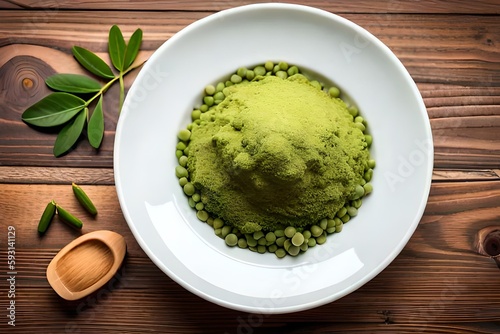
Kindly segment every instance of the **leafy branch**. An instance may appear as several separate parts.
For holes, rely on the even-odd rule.
[[[143,64],[133,66],[142,42],[142,29],[137,29],[126,43],[119,27],[114,24],[109,31],[108,52],[113,66],[119,72],[116,76],[108,64],[94,53],[84,48],[76,46],[72,47],[72,53],[76,60],[87,70],[100,78],[108,80],[104,85],[93,79],[84,75],[60,73],[49,77],[45,80],[48,87],[55,91],[26,109],[22,115],[22,120],[29,124],[40,127],[53,127],[62,126],[54,144],[53,153],[56,157],[61,156],[69,151],[79,139],[87,124],[87,138],[92,147],[99,149],[104,135],[104,124],[103,101],[104,94],[117,80],[120,86],[119,105],[119,111],[122,107],[125,95],[124,82],[123,76]],[[90,111],[91,104],[96,100],[92,111]]]

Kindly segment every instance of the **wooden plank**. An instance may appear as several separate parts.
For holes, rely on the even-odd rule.
[[[443,0],[401,1],[386,0],[372,1],[367,0],[355,1],[342,0],[338,1],[306,1],[288,0],[286,1],[275,1],[306,5],[334,12],[343,13],[422,13],[435,14],[439,13],[476,14],[488,14],[499,13],[498,3],[493,0],[480,0],[472,2],[466,2],[458,0],[447,1]],[[168,0],[135,2],[127,1],[109,1],[105,2],[93,0],[89,1],[51,0],[38,1],[34,0],[20,0],[14,1],[0,0],[0,9],[5,8],[60,10],[74,9],[113,10],[117,8],[124,10],[134,10],[138,11],[157,10],[167,11],[171,10],[178,11],[217,11],[238,6],[268,1],[250,1],[246,0],[232,1],[225,0],[213,1],[195,1],[191,0],[183,1]]]
[[[114,174],[112,168],[79,168],[57,167],[18,167],[0,166],[0,183],[44,184],[70,184],[74,182],[80,185],[88,184],[95,185],[114,185]],[[486,174],[482,174],[486,177]]]
[[[494,16],[473,16],[460,17],[460,29],[452,28],[459,17],[452,15],[426,16],[422,15],[346,14],[347,18],[352,20],[376,35],[396,53],[417,83],[427,106],[433,130],[435,149],[435,167],[449,169],[498,168],[500,153],[495,138],[499,138],[500,94],[500,51],[494,42],[500,34],[500,21]],[[107,94],[105,101],[106,119],[106,131],[103,145],[99,151],[93,150],[88,143],[82,141],[71,154],[59,159],[53,159],[52,150],[55,134],[48,131],[35,131],[21,121],[20,116],[24,110],[49,92],[42,80],[56,72],[85,73],[72,58],[69,49],[74,44],[85,46],[106,58],[106,40],[110,22],[120,24],[128,37],[138,26],[144,29],[145,39],[140,57],[145,59],[168,38],[188,24],[209,14],[205,12],[148,12],[148,16],[138,16],[133,25],[129,22],[130,12],[71,12],[61,11],[40,19],[38,11],[1,11],[0,16],[0,74],[4,79],[0,84],[0,165],[49,166],[63,165],[69,167],[83,166],[90,167],[112,167],[112,151],[118,114],[116,110],[117,87],[113,87]],[[130,86],[139,71],[134,71],[126,79],[126,88]]]
[[[393,263],[375,278],[357,291],[333,303],[311,310],[288,315],[258,316],[254,318],[245,313],[228,310],[205,301],[186,291],[165,275],[148,259],[135,240],[122,217],[113,186],[84,186],[100,211],[95,220],[84,213],[74,198],[69,185],[30,185],[0,184],[0,199],[2,230],[8,225],[15,226],[17,233],[16,245],[18,302],[19,307],[18,320],[29,328],[42,321],[49,328],[56,330],[68,324],[77,326],[84,332],[109,330],[109,326],[132,333],[148,326],[156,326],[164,332],[175,329],[180,333],[199,332],[198,324],[203,324],[204,332],[226,331],[235,332],[242,321],[254,320],[261,328],[274,329],[313,325],[312,332],[335,331],[334,322],[357,328],[353,323],[367,323],[367,327],[382,324],[394,325],[393,332],[423,328],[429,331],[438,330],[444,333],[466,331],[470,322],[486,322],[470,328],[486,332],[498,326],[495,322],[500,318],[500,296],[494,293],[500,283],[499,269],[492,260],[476,253],[472,246],[475,233],[487,225],[498,225],[498,211],[500,207],[500,190],[498,181],[479,182],[442,182],[433,184],[424,217],[410,241]],[[83,233],[98,229],[111,229],[124,235],[128,246],[128,254],[121,281],[113,292],[103,291],[104,298],[90,306],[91,300],[72,304],[60,303],[45,279],[45,268],[57,251],[80,234],[55,219],[45,236],[39,237],[36,231],[37,221],[46,202],[54,197],[63,207],[85,220]],[[0,259],[5,259],[6,249],[0,247]],[[6,279],[5,272],[0,272],[0,279]],[[73,314],[73,318],[63,318],[68,314]],[[451,322],[465,325],[446,325]]]
[[[48,184],[61,185],[70,184],[74,182],[80,185],[114,185],[114,173],[112,168],[93,168],[89,167],[85,168],[57,167],[38,167],[24,166],[18,167],[4,166],[0,166],[0,184]],[[492,181],[496,180],[500,180],[500,170],[494,169],[467,170],[451,169],[434,169],[432,178],[434,182]]]

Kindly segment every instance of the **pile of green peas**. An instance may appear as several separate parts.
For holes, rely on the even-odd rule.
[[[358,210],[362,204],[362,199],[373,191],[373,187],[371,183],[375,166],[375,160],[369,159],[365,168],[363,177],[343,207],[332,217],[327,217],[314,224],[303,228],[290,226],[272,231],[259,231],[251,233],[243,233],[237,228],[226,223],[220,218],[206,210],[199,190],[191,183],[187,165],[189,153],[189,142],[192,128],[206,121],[210,121],[206,116],[206,112],[223,101],[226,97],[225,88],[239,83],[252,81],[267,76],[272,75],[285,79],[293,75],[302,73],[296,65],[290,66],[285,62],[276,63],[269,61],[252,69],[240,68],[225,81],[219,82],[215,85],[207,85],[204,90],[203,103],[199,108],[194,108],[191,114],[192,121],[186,128],[179,131],[176,149],[176,155],[179,165],[175,167],[175,172],[184,193],[188,198],[189,206],[196,210],[196,215],[199,220],[206,223],[214,229],[214,234],[223,239],[228,246],[243,248],[260,253],[272,252],[280,259],[287,255],[296,256],[306,251],[310,248],[325,243],[327,239],[327,235],[341,232],[344,224],[348,222],[358,214]],[[368,149],[372,144],[372,136],[367,133],[367,123],[355,106],[349,106],[348,110],[356,127],[364,133],[366,146]],[[324,91],[333,98],[339,98],[341,91],[336,87],[325,88],[324,84],[316,80],[310,80],[310,83],[319,89]]]

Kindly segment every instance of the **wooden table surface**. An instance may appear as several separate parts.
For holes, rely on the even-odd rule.
[[[473,246],[477,231],[488,226],[500,226],[500,1],[424,0],[420,1],[368,0],[306,1],[302,2],[340,15],[362,26],[382,40],[403,62],[420,89],[431,121],[435,148],[435,161],[432,187],[425,213],[414,235],[399,256],[379,275],[355,292],[335,302],[304,312],[280,315],[247,314],[217,306],[186,291],[157,268],[139,247],[124,219],[116,195],[113,174],[113,144],[117,119],[118,90],[116,86],[108,92],[105,136],[102,147],[97,153],[84,140],[68,155],[56,159],[51,153],[56,134],[34,130],[21,121],[21,112],[50,92],[43,82],[46,77],[57,72],[84,73],[72,57],[70,49],[74,45],[82,46],[106,57],[108,29],[114,24],[120,25],[127,39],[136,28],[144,29],[144,39],[139,57],[146,59],[166,40],[187,25],[222,9],[250,3],[242,0],[198,1],[138,1],[0,0],[0,332],[86,333],[374,333],[428,332],[433,333],[500,333],[500,270],[492,258],[478,253]],[[123,234],[128,245],[128,254],[117,283],[93,299],[71,303],[61,300],[50,287],[45,276],[46,267],[60,249],[80,234],[99,229],[108,229]],[[36,231],[39,218],[47,202],[53,198],[70,211],[83,218],[85,225],[81,233],[55,221],[45,236],[40,237]],[[71,182],[79,183],[101,209],[96,219],[86,215],[71,193]],[[11,286],[7,244],[9,227],[15,229],[15,298],[9,296]],[[15,300],[15,328],[8,323],[10,300]],[[139,71],[135,70],[125,81],[128,88]]]

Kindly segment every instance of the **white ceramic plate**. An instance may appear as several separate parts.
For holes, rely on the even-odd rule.
[[[303,6],[284,4],[260,4],[240,7],[220,12],[193,23],[165,42],[149,59],[130,89],[117,127],[114,158],[115,178],[118,196],[125,218],[138,242],[154,263],[170,277],[188,290],[210,301],[229,308],[258,313],[283,313],[303,310],[329,303],[359,288],[383,270],[401,251],[418,225],[425,207],[430,187],[433,162],[433,148],[429,120],[419,91],[405,68],[391,51],[375,37],[354,23],[325,11]],[[329,236],[327,243],[313,248],[296,258],[289,256],[280,260],[273,254],[259,254],[237,248],[230,248],[214,234],[212,228],[196,219],[194,210],[190,209],[174,174],[176,134],[189,123],[192,108],[199,103],[205,86],[227,76],[241,66],[250,67],[268,60],[286,61],[336,84],[352,99],[368,122],[374,139],[372,154],[377,162],[373,180],[374,192],[364,201],[357,217],[345,225],[341,233]]]

